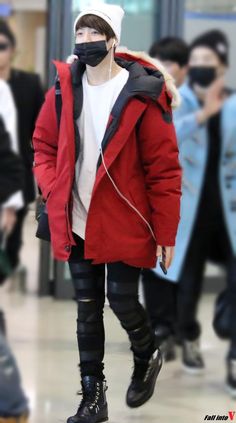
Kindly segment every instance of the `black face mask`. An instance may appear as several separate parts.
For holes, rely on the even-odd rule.
[[[85,43],[81,43],[75,44],[74,54],[78,56],[80,61],[83,63],[93,67],[97,66],[107,55],[108,53],[106,43],[103,39],[103,41],[89,42]]]
[[[2,42],[1,44],[0,42],[0,51],[5,51],[9,49],[10,45],[11,44],[7,43]]]
[[[217,70],[216,68],[212,66],[213,67],[193,66],[195,67],[190,67],[189,72],[190,85],[192,86],[195,84],[199,85],[201,87],[206,88],[210,86],[213,81],[217,78]]]

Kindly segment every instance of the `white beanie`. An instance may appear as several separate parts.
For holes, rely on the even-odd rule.
[[[122,20],[124,16],[124,11],[120,6],[116,5],[106,4],[102,3],[98,3],[95,7],[91,7],[86,9],[79,14],[75,20],[74,27],[74,33],[76,33],[76,27],[78,22],[80,18],[86,15],[91,14],[97,16],[101,18],[108,23],[109,26],[111,27],[115,34],[119,44],[120,41]]]

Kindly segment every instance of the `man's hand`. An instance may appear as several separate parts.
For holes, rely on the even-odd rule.
[[[4,208],[6,209],[2,209],[0,220],[0,229],[5,233],[8,235],[10,235],[13,230],[14,227],[16,222],[16,212],[14,208]]]
[[[162,255],[162,259],[164,266],[165,264],[165,266],[167,270],[170,266],[173,260],[174,256],[175,247],[171,246],[166,246],[166,247],[157,245],[157,250],[157,254],[156,252],[157,257],[161,257]]]
[[[73,64],[77,59],[78,61],[78,56],[73,54],[69,56],[68,55],[66,62],[68,64]]]
[[[197,119],[199,124],[201,124],[205,122],[211,117],[216,114],[220,111],[223,105],[225,99],[223,93],[224,87],[225,85],[223,77],[221,77],[214,81],[210,86],[207,91],[204,102],[203,107],[197,114]]]

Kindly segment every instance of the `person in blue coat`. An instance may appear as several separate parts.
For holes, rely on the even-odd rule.
[[[143,289],[146,306],[155,335],[157,343],[161,348],[165,361],[169,361],[174,360],[176,356],[175,349],[175,341],[174,336],[175,332],[173,323],[176,317],[176,299],[178,284],[169,283],[165,280],[157,275],[152,269],[143,269],[142,276]],[[165,37],[153,43],[149,51],[150,56],[155,58],[161,61],[167,70],[174,79],[177,88],[180,88],[186,80],[188,70],[189,54],[189,46],[184,40],[178,37]]]
[[[179,282],[177,305],[178,332],[182,341],[183,349],[183,363],[186,370],[192,373],[200,373],[204,368],[204,363],[200,350],[200,340],[201,328],[196,316],[201,293],[205,266],[209,258],[224,265],[227,273],[227,282],[231,304],[231,340],[227,357],[227,385],[232,395],[236,396],[236,288],[236,117],[236,95],[230,90],[225,87],[225,74],[228,66],[229,46],[226,36],[218,30],[212,30],[198,37],[192,42],[190,54],[188,82],[180,88],[182,103],[179,109],[175,113],[175,123],[179,145],[180,155],[180,161],[183,169],[181,215],[177,236],[175,257],[166,277],[155,268],[155,276],[171,282]]]

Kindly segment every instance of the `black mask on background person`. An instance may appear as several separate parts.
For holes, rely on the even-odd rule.
[[[74,54],[78,56],[80,61],[83,63],[93,67],[97,66],[103,59],[107,56],[108,52],[105,40],[100,41],[80,43],[75,44],[74,53]]]
[[[212,66],[211,67],[199,66],[194,66],[189,68],[189,78],[190,84],[192,87],[195,83],[201,87],[205,88],[209,87],[212,83],[217,77],[217,68]]]
[[[10,46],[10,44],[5,42],[0,42],[0,51],[4,51],[8,50],[8,49]]]

